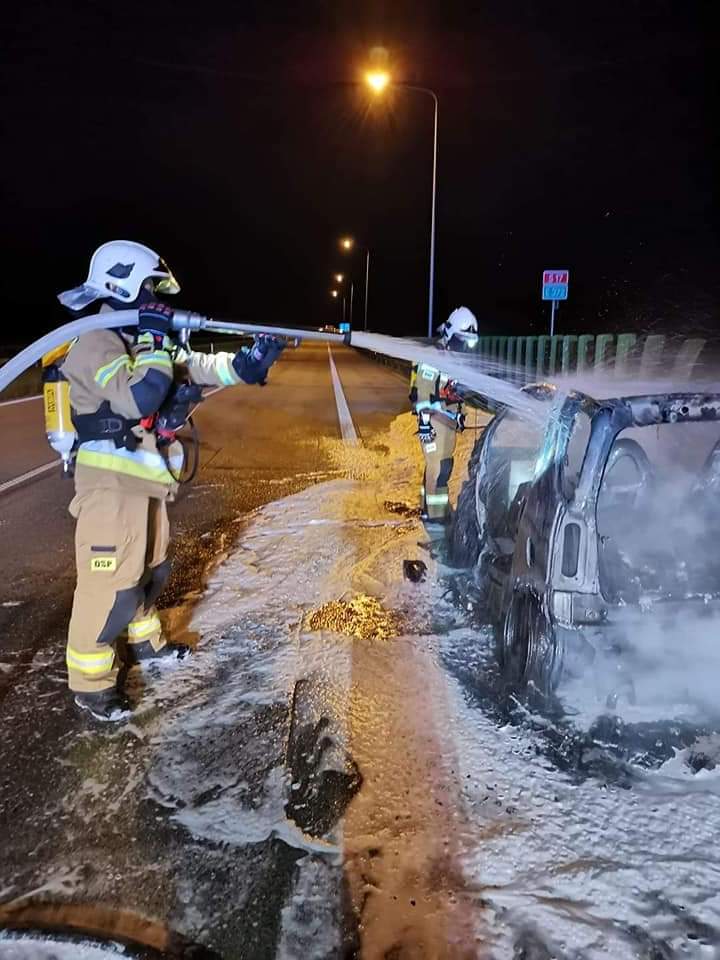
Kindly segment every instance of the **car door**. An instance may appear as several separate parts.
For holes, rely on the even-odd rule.
[[[479,572],[485,583],[489,608],[498,617],[502,615],[504,590],[511,571],[519,522],[525,495],[532,481],[543,435],[542,423],[524,420],[508,409],[495,420],[488,430],[473,476],[476,520],[480,544]]]
[[[573,500],[583,466],[591,434],[591,417],[594,401],[579,394],[572,394],[551,415],[536,462],[536,468],[532,485],[529,490],[519,529],[513,567],[513,581],[540,594],[547,593],[553,556],[556,552],[556,541],[568,517],[568,507]]]

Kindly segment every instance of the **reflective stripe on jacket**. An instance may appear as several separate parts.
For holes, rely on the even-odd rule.
[[[144,449],[142,442],[134,452],[124,447],[117,448],[113,440],[92,440],[81,444],[76,456],[76,464],[104,470],[111,470],[124,475],[167,485],[175,484],[175,479],[168,469],[168,463],[176,477],[182,471],[183,459],[181,445],[171,445],[167,458],[156,450]],[[145,436],[150,435],[144,430]],[[177,446],[181,449],[173,450]]]

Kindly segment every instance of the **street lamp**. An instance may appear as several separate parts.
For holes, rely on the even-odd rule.
[[[369,285],[370,253],[369,248],[365,248],[366,259],[365,270],[365,287],[364,310],[364,330],[367,331],[368,327],[368,307]],[[339,245],[342,251],[349,254],[353,249],[355,245],[355,238],[346,236],[339,239]],[[353,287],[351,283],[351,306],[350,313],[352,321],[352,307]]]
[[[366,73],[365,78],[366,82],[375,92],[379,94],[383,92],[390,82],[391,78],[388,72],[380,70],[371,70]]]
[[[354,284],[351,278],[350,280],[349,299],[349,322],[352,327],[353,315]],[[340,286],[345,280],[345,275],[341,273],[335,273],[334,278],[335,282]],[[343,322],[345,321],[346,303],[346,298],[343,294]],[[351,242],[351,248],[352,246],[352,240]]]
[[[428,88],[404,83],[394,83],[389,73],[381,70],[370,70],[365,75],[365,81],[376,96],[380,96],[390,85],[426,95],[432,98],[434,106],[433,161],[431,214],[430,254],[429,275],[428,310],[428,337],[432,338],[433,332],[433,302],[434,296],[436,212],[438,142],[438,98],[434,91]]]
[[[341,294],[338,289],[334,288],[330,290],[330,295],[333,299],[337,300]],[[346,299],[343,294],[342,301],[342,317],[343,323],[345,319],[346,303]],[[342,278],[340,275],[336,275],[335,278],[337,280],[339,276]]]

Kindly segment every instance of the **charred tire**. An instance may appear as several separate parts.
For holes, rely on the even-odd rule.
[[[468,477],[462,485],[457,504],[448,533],[449,561],[457,567],[473,567],[477,562],[480,554],[482,533],[478,524],[477,497],[478,475],[481,450],[483,439],[482,434],[475,443],[468,467]]]
[[[562,671],[563,653],[561,637],[557,634],[539,598],[529,591],[514,595],[506,617],[499,652],[504,677],[511,685],[523,688],[531,684],[544,695],[548,695],[557,687]]]
[[[449,560],[455,567],[471,567],[475,565],[478,559],[480,551],[480,537],[477,522],[474,498],[474,484],[472,480],[468,480],[463,484],[448,533],[449,549]]]

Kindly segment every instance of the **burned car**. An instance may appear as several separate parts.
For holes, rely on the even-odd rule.
[[[634,697],[633,673],[645,657],[656,657],[657,644],[642,649],[649,623],[664,643],[682,649],[684,622],[701,623],[717,614],[720,575],[720,394],[674,393],[597,400],[576,390],[563,394],[549,384],[524,388],[542,403],[546,416],[522,419],[509,407],[496,415],[476,443],[449,536],[451,561],[470,568],[480,605],[494,629],[503,676],[514,685],[529,685],[547,695],[563,677],[593,669],[603,698],[611,704],[621,696]]]

